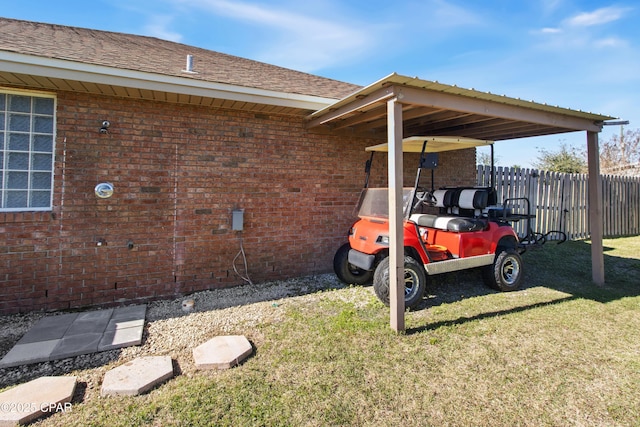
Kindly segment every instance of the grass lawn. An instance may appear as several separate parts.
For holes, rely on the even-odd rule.
[[[348,287],[290,299],[279,307],[285,314],[277,320],[236,330],[251,339],[256,352],[240,366],[226,371],[205,371],[180,375],[145,395],[136,397],[102,398],[76,403],[71,412],[55,414],[37,425],[84,425],[134,426],[159,425],[206,426],[220,425],[239,426],[269,425],[310,426],[344,425],[381,426],[640,426],[640,237],[605,240],[606,287],[592,285],[589,242],[550,243],[523,256],[526,272],[523,290],[500,294],[485,287],[477,270],[436,277],[422,306],[406,314],[407,333],[398,335],[389,328],[389,311],[376,299],[370,287]]]

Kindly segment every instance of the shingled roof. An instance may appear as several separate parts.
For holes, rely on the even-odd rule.
[[[157,74],[273,91],[335,99],[340,99],[358,90],[360,86],[222,53],[151,37],[11,19],[0,18],[0,50],[39,57],[73,61],[82,63]],[[187,55],[193,55],[193,73],[184,73]]]

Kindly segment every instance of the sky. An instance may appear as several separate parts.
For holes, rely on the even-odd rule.
[[[284,0],[62,0],[43,2],[39,0],[1,1],[0,16],[26,20],[151,36],[264,62],[343,81],[366,86],[394,72],[446,84],[610,116],[631,122],[622,129],[620,125],[606,126],[600,136],[601,143],[624,131],[640,129],[640,4],[635,0],[609,1],[570,0]],[[497,165],[529,167],[538,160],[542,150],[555,153],[562,144],[586,150],[586,134],[580,132],[559,135],[498,142],[495,146]]]

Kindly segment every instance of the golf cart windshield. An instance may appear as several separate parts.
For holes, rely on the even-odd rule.
[[[436,153],[492,145],[493,141],[451,136],[413,136],[402,139],[402,151],[406,153],[421,153],[421,159],[416,180],[415,187],[403,187],[403,214],[407,217],[411,212],[414,199],[418,197],[417,201],[424,202],[424,195],[429,194],[428,190],[422,189],[418,187],[421,169],[431,169],[433,182],[433,170],[438,162]],[[366,147],[366,151],[371,153],[371,157],[365,168],[366,175],[365,186],[357,206],[359,217],[380,218],[385,219],[389,218],[388,193],[388,188],[368,188],[370,170],[374,152],[388,152],[388,142],[374,146]]]
[[[389,215],[388,188],[365,188],[363,192],[359,206],[358,216],[360,217],[388,219]],[[412,198],[413,188],[403,188],[403,212],[405,212]]]
[[[403,188],[403,216],[408,217],[413,209],[417,206],[416,202],[427,203],[435,202],[431,192],[419,187],[420,173],[422,169],[431,169],[432,177],[431,181],[433,190],[433,170],[438,164],[437,153],[447,151],[473,148],[481,146],[491,146],[493,141],[451,136],[413,136],[402,139],[402,151],[406,153],[420,153],[421,157],[416,178],[415,187]],[[387,142],[366,148],[366,152],[371,152],[371,156],[365,167],[366,178],[364,188],[358,204],[358,217],[382,218],[387,219],[389,215],[388,198],[388,188],[368,188],[370,170],[374,152],[388,152],[389,146]],[[431,194],[431,197],[424,197]]]

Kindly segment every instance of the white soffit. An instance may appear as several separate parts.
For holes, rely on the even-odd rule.
[[[4,51],[0,51],[0,71],[49,78],[68,80],[162,92],[204,97],[225,99],[233,101],[273,105],[284,107],[316,111],[336,102],[336,99],[274,91],[199,80],[185,77],[171,76],[84,63],[72,61],[40,57]]]

